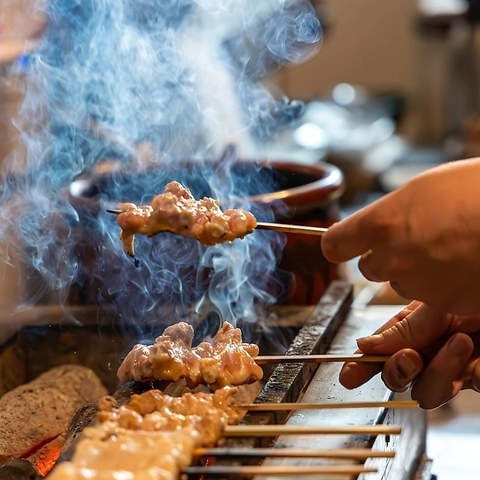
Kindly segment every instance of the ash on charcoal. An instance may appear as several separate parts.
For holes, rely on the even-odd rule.
[[[0,466],[12,460],[34,456],[36,451],[42,448],[47,444],[64,436],[71,421],[78,409],[88,403],[105,395],[107,391],[93,371],[85,367],[76,365],[65,365],[50,370],[29,383],[25,384],[10,391],[0,398]]]

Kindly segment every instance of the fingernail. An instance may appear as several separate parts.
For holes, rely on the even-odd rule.
[[[359,338],[355,341],[360,348],[360,344],[364,345],[373,346],[371,347],[376,346],[381,344],[383,340],[383,336],[378,334],[375,335],[367,336]]]
[[[406,354],[403,354],[399,357],[398,362],[398,369],[400,374],[403,379],[409,379],[413,374],[416,370],[417,366],[416,365]]]
[[[454,336],[450,338],[447,344],[447,347],[451,354],[457,356],[463,355],[465,352],[465,342],[462,338],[461,336],[455,335]]]

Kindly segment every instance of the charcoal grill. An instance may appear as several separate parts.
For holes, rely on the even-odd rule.
[[[228,438],[224,446],[228,448],[280,448],[287,447],[303,449],[371,448],[378,450],[395,452],[395,458],[378,458],[366,460],[365,466],[377,468],[377,472],[358,477],[367,480],[383,479],[396,480],[430,480],[429,461],[426,455],[426,415],[421,409],[389,409],[377,407],[365,409],[310,410],[263,412],[249,412],[242,422],[247,425],[267,425],[275,423],[294,425],[398,425],[402,427],[401,435],[332,435],[289,436],[254,438]],[[117,331],[108,322],[108,312],[92,314],[84,310],[83,325],[67,326],[48,324],[42,325],[49,315],[30,315],[30,319],[34,318],[38,325],[25,327],[3,346],[0,356],[3,392],[25,382],[54,366],[64,363],[80,363],[90,367],[98,374],[110,391],[118,389],[115,372],[120,360],[119,352],[126,349],[133,340],[135,332]],[[264,325],[262,329],[281,331],[284,338],[292,339],[285,355],[299,355],[352,352],[355,347],[355,339],[374,330],[390,315],[397,311],[392,307],[369,307],[357,310],[352,308],[352,286],[342,281],[333,281],[316,306],[280,306],[275,308],[277,317],[273,325]],[[351,391],[345,390],[338,382],[339,363],[327,363],[319,365],[302,363],[278,365],[267,374],[267,379],[254,403],[382,401],[392,399],[392,394],[383,384],[379,378],[375,378],[361,388]],[[215,461],[216,466],[237,465],[305,465],[332,464],[335,460],[323,459],[247,458],[224,459],[219,457]],[[32,470],[27,468],[23,474],[18,462],[0,469],[0,478],[31,478]],[[351,479],[352,475],[323,476],[317,474],[316,479]],[[63,459],[71,455],[73,446],[63,452]],[[11,477],[12,468],[16,468],[15,477]],[[260,341],[261,348],[265,351],[266,345]],[[273,478],[261,476],[254,479]],[[93,419],[94,409],[89,413]],[[99,323],[99,315],[104,320]]]

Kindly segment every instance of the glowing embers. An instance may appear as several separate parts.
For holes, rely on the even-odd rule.
[[[0,467],[20,458],[27,460],[38,469],[41,474],[46,473],[56,461],[63,446],[70,422],[76,411],[90,401],[95,401],[107,393],[99,377],[89,368],[79,365],[62,365],[46,371],[33,380],[17,387],[4,394],[0,400]],[[13,372],[16,367],[12,364]],[[8,361],[6,365],[10,368]]]
[[[213,343],[202,342],[196,347],[192,347],[194,329],[183,321],[167,328],[162,335],[157,338],[152,346],[136,345],[129,353],[118,370],[118,376],[121,381],[133,380],[141,382],[148,382],[156,380],[165,380],[175,382],[181,378],[185,378],[188,388],[194,388],[200,384],[209,385],[213,390],[230,385],[241,385],[254,382],[262,378],[263,372],[260,366],[256,364],[255,359],[259,352],[258,346],[254,344],[243,343],[241,330],[225,322],[219,331]]]
[[[130,255],[134,256],[134,234],[140,234],[151,236],[163,232],[169,232],[180,235],[194,238],[204,245],[209,246],[225,242],[230,242],[238,238],[242,238],[253,232],[257,224],[255,217],[250,212],[240,209],[228,209],[223,213],[217,200],[207,197],[197,201],[188,189],[177,182],[171,182],[166,185],[163,193],[156,196],[152,201],[151,205],[138,205],[131,203],[124,203],[120,205],[121,211],[117,218],[118,223],[122,230],[120,236],[125,251]]]
[[[238,423],[240,417],[230,406],[232,396],[237,390],[233,388],[225,388],[212,394],[200,393],[187,393],[180,397],[171,397],[155,389],[139,395],[134,395],[126,406],[116,407],[113,397],[106,397],[99,402],[98,422],[95,426],[85,429],[71,461],[60,463],[48,478],[54,479],[117,479],[127,480],[138,478],[156,480],[172,480],[177,478],[183,468],[192,463],[194,448],[216,445],[226,425]]]

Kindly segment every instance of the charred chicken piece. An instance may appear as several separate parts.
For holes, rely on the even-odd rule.
[[[150,346],[138,345],[134,346],[118,369],[118,376],[121,381],[135,380],[141,382],[150,382],[156,380],[165,380],[175,382],[181,378],[185,378],[188,388],[194,388],[199,385],[209,385],[212,390],[231,385],[242,385],[254,382],[262,378],[263,374],[261,367],[256,364],[254,359],[259,353],[258,345],[243,343],[240,329],[234,327],[225,321],[213,343],[203,342],[192,348],[193,328],[183,321],[167,328],[161,336],[157,337],[154,344]]]
[[[138,205],[131,203],[120,204],[121,212],[116,219],[122,230],[120,236],[125,251],[130,255],[134,256],[134,234],[142,234],[150,237],[161,232],[169,232],[180,235],[194,238],[204,245],[209,246],[242,238],[253,232],[257,224],[255,217],[248,211],[241,209],[229,209],[223,212],[218,201],[207,196],[197,201],[188,189],[174,181],[167,184],[163,193],[158,195],[152,200],[151,205]]]

